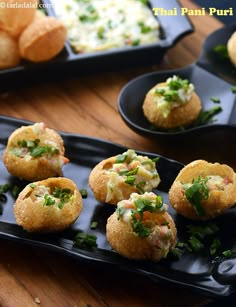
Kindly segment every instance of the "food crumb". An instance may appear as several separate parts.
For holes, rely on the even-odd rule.
[[[36,296],[35,301],[38,305],[39,304],[41,303],[39,298],[37,297]]]

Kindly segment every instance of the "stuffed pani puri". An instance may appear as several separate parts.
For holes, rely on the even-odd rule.
[[[19,64],[20,60],[19,49],[17,41],[6,32],[0,30],[0,69],[3,69],[13,67]]]
[[[140,193],[149,192],[158,186],[160,179],[159,175],[156,169],[155,159],[151,159],[146,156],[137,155],[135,151],[130,149],[125,152],[116,156],[111,157],[102,161],[94,167],[89,176],[89,185],[94,194],[95,197],[98,201],[116,205],[121,200],[129,198],[131,193]]]
[[[236,65],[236,30],[231,36],[228,41],[227,44],[227,49],[230,60],[235,67]]]
[[[118,203],[116,211],[108,218],[106,229],[107,239],[112,248],[121,255],[130,259],[159,261],[161,259],[166,257],[169,252],[176,245],[176,229],[174,221],[167,211],[167,205],[163,203],[162,198],[156,195],[152,192],[147,192],[141,195],[133,192],[128,200],[123,200]]]
[[[0,11],[0,29],[7,32],[12,36],[14,37],[18,37],[23,30],[31,23],[34,17],[36,10],[37,10],[38,0],[1,0],[1,4],[2,4]]]
[[[143,109],[144,115],[150,123],[159,128],[168,129],[181,127],[190,125],[198,116],[201,110],[201,102],[199,97],[194,91],[194,85],[186,79],[182,79],[178,76],[174,76],[167,79],[166,82],[159,83],[152,88],[147,94],[144,101],[143,105]]]
[[[62,166],[70,160],[64,157],[64,150],[65,152],[63,141],[60,135],[55,130],[47,128],[44,123],[35,123],[34,125],[24,126],[15,130],[9,137],[7,145],[3,155],[3,161],[8,171],[14,176],[30,181],[35,181],[62,175]]]
[[[14,213],[17,224],[21,226],[26,230],[30,232],[52,232],[61,231],[67,228],[72,224],[73,224],[80,214],[83,206],[81,195],[75,183],[67,178],[59,177],[57,178],[49,178],[45,180],[28,184],[20,193],[14,205]]]
[[[34,62],[40,62],[47,61],[51,59],[57,55],[64,48],[64,44],[66,40],[67,32],[65,27],[62,22],[53,17],[46,17],[35,18],[33,22],[24,30],[19,39],[19,43],[20,53],[21,57],[27,60]]]
[[[179,173],[169,191],[169,201],[173,208],[180,214],[190,219],[197,220],[208,220],[216,217],[222,214],[227,209],[235,205],[236,199],[236,175],[233,169],[227,165],[216,163],[210,163],[204,160],[196,160],[184,167]]]

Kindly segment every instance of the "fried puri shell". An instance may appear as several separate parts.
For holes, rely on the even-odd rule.
[[[19,64],[20,60],[19,50],[17,41],[6,32],[0,30],[0,69],[3,69],[13,67]]]
[[[59,156],[64,156],[64,146],[63,141],[60,135],[54,130],[49,128],[45,128],[45,133],[38,135],[35,134],[31,126],[23,126],[15,130],[10,136],[8,140],[7,146],[3,154],[3,161],[9,173],[20,178],[30,181],[35,181],[44,179],[55,176],[61,175],[61,169],[55,169],[47,160],[39,158],[33,158],[29,160],[16,156],[12,151],[13,148],[18,147],[17,142],[23,140],[31,140],[40,139],[40,144],[44,146],[45,142],[51,141],[57,144],[59,151]]]
[[[14,37],[18,37],[23,30],[31,23],[34,17],[37,8],[38,0],[1,0],[1,4],[2,4],[0,11],[0,29],[7,32],[12,36]]]
[[[115,156],[104,160],[97,164],[93,169],[90,174],[89,179],[89,185],[94,194],[94,196],[98,201],[116,205],[119,201],[124,199],[128,199],[132,193],[137,193],[138,191],[136,187],[125,183],[124,181],[119,182],[118,186],[116,188],[116,193],[113,194],[111,200],[107,201],[108,188],[107,188],[109,180],[109,175],[106,171],[110,169],[115,162],[116,158]]]
[[[169,191],[169,199],[170,203],[175,210],[180,214],[190,219],[197,220],[208,220],[212,218],[216,217],[220,215],[227,209],[231,207],[235,204],[236,200],[236,175],[233,169],[227,165],[223,164],[215,163],[210,163],[204,160],[195,160],[183,168],[180,172],[176,178]],[[205,216],[198,216],[193,208],[192,204],[188,201],[183,192],[182,184],[191,183],[193,179],[197,179],[200,175],[202,177],[218,175],[224,178],[228,178],[231,182],[226,185],[224,190],[214,190],[210,191],[209,198],[201,202],[203,208],[205,212]]]
[[[157,103],[152,95],[152,91],[158,87],[162,86],[166,84],[166,82],[158,84],[151,89],[147,94],[144,101],[143,106],[143,111],[145,116],[148,120],[151,123],[155,126],[160,128],[167,129],[190,125],[198,116],[201,110],[201,102],[199,97],[194,91],[191,98],[187,103],[180,106],[172,108],[168,116],[164,117],[161,109],[157,107]]]
[[[158,255],[156,248],[148,242],[149,241],[145,238],[140,237],[133,231],[131,223],[128,223],[121,219],[117,220],[117,214],[115,211],[108,219],[106,227],[106,231],[107,239],[112,248],[121,255],[127,258],[137,260],[146,260],[159,261],[162,257],[161,253]],[[167,212],[161,213],[152,213],[152,217],[156,222],[158,226],[167,221],[169,226],[172,233],[172,243],[171,247],[174,247],[176,243],[176,236],[177,232],[176,229],[175,224],[171,216]]]
[[[66,40],[67,31],[64,25],[60,21],[53,17],[40,17],[42,18],[37,18],[24,30],[19,39],[20,54],[22,58],[34,62],[40,62],[47,61],[51,59],[57,55],[64,48],[64,44]]]
[[[73,200],[69,203],[65,203],[61,209],[54,205],[47,206],[37,202],[34,202],[36,198],[34,194],[35,186],[33,189],[31,184],[27,185],[21,192],[18,197],[14,205],[14,213],[16,220],[17,224],[21,226],[26,230],[30,232],[52,232],[61,231],[67,228],[74,223],[79,216],[83,206],[82,199],[81,195],[75,183],[71,180],[67,178],[60,177],[56,178],[50,178],[42,181],[34,182],[33,185],[38,186],[43,185],[50,188],[51,191],[53,188],[58,187],[62,189],[70,189],[73,196]]]
[[[230,60],[235,67],[236,65],[236,30],[231,36],[227,43],[227,47],[228,53]]]

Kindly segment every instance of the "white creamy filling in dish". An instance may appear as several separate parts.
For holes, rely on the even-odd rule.
[[[75,52],[80,53],[87,52],[100,51],[127,46],[134,46],[153,43],[159,41],[159,24],[152,12],[141,0],[85,0],[51,0],[55,12],[58,19],[62,21],[66,27],[68,32],[68,39]]]

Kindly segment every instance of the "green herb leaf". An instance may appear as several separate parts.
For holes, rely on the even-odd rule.
[[[219,98],[215,97],[212,96],[211,98],[211,102],[212,101],[215,103],[220,103],[221,102]]]
[[[118,155],[116,158],[115,163],[124,163],[126,160],[128,156],[125,154],[121,154],[123,155]]]
[[[236,86],[232,86],[231,89],[232,93],[236,93]]]
[[[212,256],[215,255],[221,245],[221,243],[219,239],[215,238],[214,237],[213,241],[210,246],[210,253]]]
[[[193,181],[191,185],[191,186],[183,184],[183,187],[185,191],[185,195],[186,197],[193,206],[194,209],[197,214],[197,215],[201,216],[205,215],[205,212],[203,207],[202,206],[201,201],[203,200],[207,200],[209,197],[209,189],[206,184],[208,178],[201,178],[199,175],[198,179],[194,180]]]
[[[86,189],[80,189],[80,193],[82,198],[87,198],[88,197],[88,193]]]
[[[218,45],[214,47],[213,50],[221,59],[228,59],[229,57],[227,47],[226,45]]]
[[[50,196],[49,194],[45,194],[44,197],[44,201],[43,205],[46,206],[50,206],[55,204],[55,199]]]
[[[98,225],[98,222],[97,221],[93,221],[90,226],[90,229],[96,229]]]
[[[232,255],[232,251],[230,250],[226,250],[222,252],[223,256],[227,258],[230,258]]]
[[[75,247],[84,248],[82,247],[88,248],[97,247],[97,241],[96,243],[97,237],[94,235],[82,232],[78,232],[80,233],[77,233],[74,239],[74,245]]]
[[[201,111],[198,117],[193,124],[193,126],[197,126],[206,124],[210,122],[212,122],[214,116],[222,111],[222,108],[219,106],[215,106],[210,109],[206,111]]]

